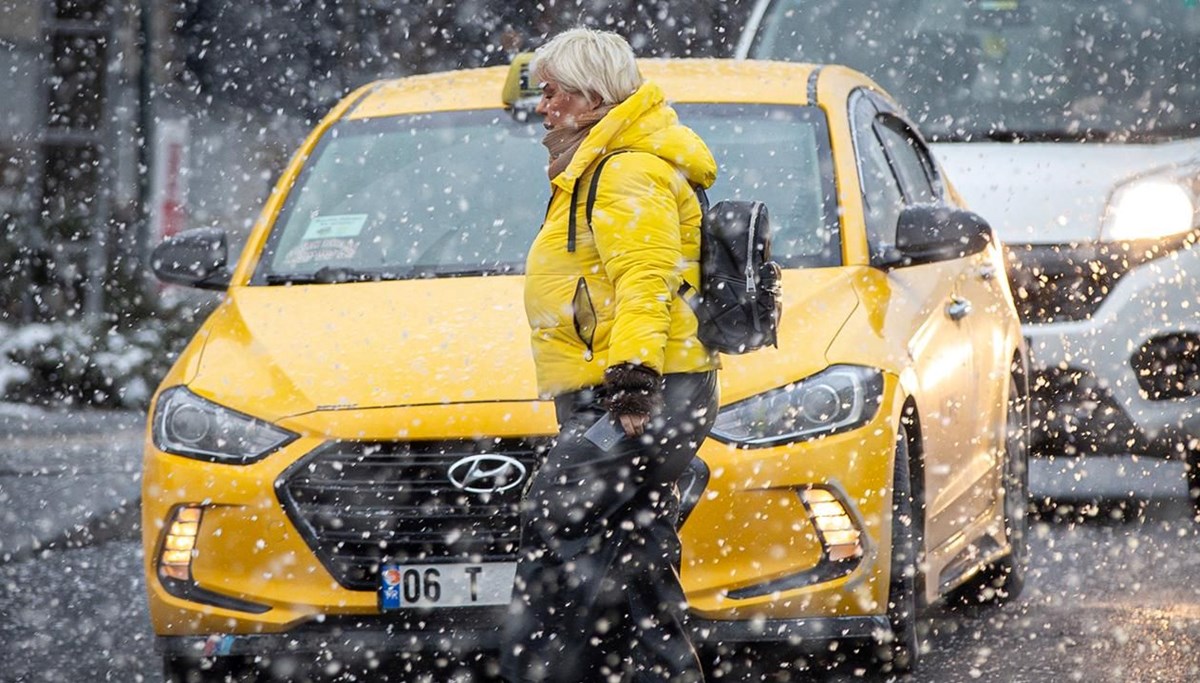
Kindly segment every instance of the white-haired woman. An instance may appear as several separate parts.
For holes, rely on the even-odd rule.
[[[628,42],[614,33],[577,29],[562,33],[538,50],[529,68],[542,93],[537,110],[545,119],[552,196],[544,222],[527,258],[525,299],[540,393],[554,399],[561,433],[531,485],[522,512],[522,544],[511,614],[505,628],[501,672],[510,681],[702,680],[700,665],[685,628],[686,603],[679,579],[678,480],[709,431],[717,409],[716,356],[697,339],[697,319],[680,293],[683,283],[698,286],[701,208],[694,188],[712,185],[717,164],[701,138],[679,123],[658,85],[643,80]],[[613,445],[585,433],[599,421],[611,419],[620,438]],[[589,222],[587,195],[595,194]]]

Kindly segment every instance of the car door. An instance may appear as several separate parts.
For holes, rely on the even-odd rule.
[[[959,421],[964,429],[956,429],[953,438],[960,447],[954,462],[942,462],[929,468],[937,479],[937,492],[927,504],[944,523],[938,537],[950,541],[961,527],[991,513],[998,494],[1002,491],[1000,466],[1003,443],[1008,364],[999,308],[1004,305],[1003,274],[991,248],[976,254],[957,260],[962,266],[957,289],[947,309],[949,316],[957,319],[960,332],[966,335],[971,354],[971,373],[963,384],[965,391]],[[877,123],[878,133],[897,170],[907,197],[916,201],[945,201],[936,166],[924,140],[900,117],[884,115]]]
[[[888,277],[894,293],[887,314],[904,321],[907,350],[916,371],[924,457],[925,538],[931,550],[954,539],[960,530],[979,513],[975,487],[981,474],[974,471],[973,439],[976,432],[974,385],[975,360],[969,307],[964,305],[963,291],[970,267],[965,258],[890,269]],[[870,252],[873,260],[884,264],[896,243],[897,218],[904,205],[941,201],[941,191],[905,139],[906,124],[874,97],[866,95],[853,100],[854,126]]]
[[[990,513],[999,484],[998,456],[1001,451],[1007,361],[999,357],[1004,348],[1003,335],[996,312],[1003,299],[999,268],[994,262],[992,249],[958,260],[963,268],[958,288],[947,308],[947,315],[956,320],[970,347],[971,367],[970,381],[965,382],[960,422],[963,428],[955,436],[961,446],[959,462],[950,465],[951,470],[932,505],[947,510],[951,535],[965,522],[973,521]],[[895,115],[880,120],[880,133],[890,158],[900,171],[902,186],[912,201],[946,201],[934,161],[925,143],[909,124]]]
[[[898,178],[906,205],[917,204],[945,204],[945,193],[928,150],[923,141],[907,122],[883,107],[874,124],[875,132],[882,143],[890,163]],[[965,266],[968,272],[961,277],[946,309],[947,315],[957,323],[956,328],[967,333],[970,348],[972,377],[978,377],[985,368],[981,361],[981,345],[986,327],[977,313],[977,307],[985,304],[988,297],[971,296],[978,293],[974,284],[980,279],[971,275],[980,273],[976,263]],[[977,439],[980,433],[979,410],[983,408],[978,391],[967,391],[959,407],[965,420],[973,423],[970,434],[971,439]]]

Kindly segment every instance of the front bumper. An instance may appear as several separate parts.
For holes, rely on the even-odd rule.
[[[1090,314],[1079,319],[1040,323],[1026,321],[1022,331],[1030,343],[1035,436],[1044,450],[1072,453],[1139,453],[1161,456],[1172,455],[1193,427],[1200,410],[1200,385],[1196,380],[1196,364],[1200,354],[1200,306],[1195,293],[1200,290],[1200,247],[1191,245],[1135,267],[1120,275]],[[1011,274],[1018,297],[1022,275]],[[1023,263],[1021,267],[1037,273],[1037,263]]]
[[[394,655],[437,652],[462,654],[493,653],[499,652],[505,608],[491,610],[470,610],[453,617],[431,618],[427,615],[412,618],[380,617],[334,618],[308,624],[283,634],[223,634],[158,637],[157,646],[162,654],[180,657],[269,656],[287,654],[340,657],[363,657],[385,652]],[[697,646],[708,647],[765,642],[785,642],[796,649],[815,651],[826,648],[831,641],[858,642],[879,642],[890,630],[887,618],[880,616],[831,617],[726,622],[693,617],[689,621],[693,641]]]
[[[284,426],[303,435],[284,450],[246,467],[187,460],[159,452],[147,443],[143,527],[151,618],[166,652],[183,655],[330,650],[486,649],[496,642],[497,611],[449,607],[411,621],[391,613],[380,615],[375,590],[349,590],[289,515],[278,483],[326,443],[338,425],[286,421]],[[683,528],[683,578],[695,619],[698,642],[867,638],[880,631],[886,595],[888,500],[877,493],[889,488],[896,421],[897,378],[888,376],[879,413],[862,427],[812,442],[746,450],[709,440],[700,452],[712,472],[705,492]],[[192,572],[201,589],[263,607],[262,613],[186,599],[165,589],[157,571],[156,554],[166,521],[180,504],[204,506]],[[850,570],[831,579],[799,580],[821,566],[823,547],[800,493],[816,484],[837,492],[861,533],[864,553]],[[415,440],[494,432],[490,419],[463,421],[461,405],[422,409],[422,433],[406,435]],[[363,418],[346,413],[335,418],[352,424],[358,439],[381,439],[412,420],[398,413]],[[531,408],[527,416],[511,405],[496,409],[498,419],[507,415],[511,435],[538,433],[535,425],[546,417]]]

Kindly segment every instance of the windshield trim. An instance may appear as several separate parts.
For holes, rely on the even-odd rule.
[[[751,59],[750,55],[760,40],[760,29],[767,12],[774,0],[759,0],[752,10],[734,53],[735,59]]]

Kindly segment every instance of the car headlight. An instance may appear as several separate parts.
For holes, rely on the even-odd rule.
[[[1111,197],[1105,211],[1101,239],[1118,242],[1160,239],[1189,232],[1197,226],[1197,211],[1195,190],[1187,177],[1154,176],[1138,178],[1116,188]]]
[[[719,412],[711,433],[719,440],[747,447],[769,446],[781,443],[802,441],[855,428],[872,420],[881,402],[883,387],[882,371],[874,368],[849,365],[836,365],[793,384],[769,391],[729,406]]]
[[[220,463],[245,464],[258,460],[298,438],[297,434],[274,426],[266,422],[224,407],[202,398],[181,386],[166,390],[160,396],[154,411],[152,434],[154,445],[161,451]]]

